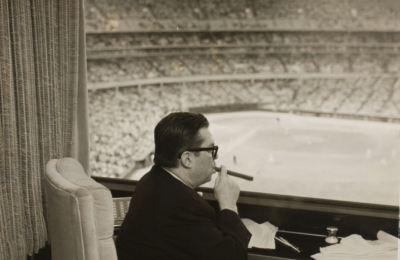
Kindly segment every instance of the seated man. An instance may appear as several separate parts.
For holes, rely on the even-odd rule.
[[[192,259],[217,260],[247,259],[247,246],[251,235],[247,230],[238,215],[236,204],[240,190],[237,184],[228,177],[224,165],[215,183],[214,192],[219,204],[220,210],[218,220],[214,210],[209,203],[198,194],[194,189],[203,184],[210,181],[214,170],[218,149],[208,128],[209,123],[203,115],[183,112],[170,114],[161,120],[155,128],[155,150],[154,165],[150,171],[142,177],[137,186],[131,201],[129,210],[123,223],[116,241],[116,246],[119,260],[147,259],[161,259],[188,260]]]

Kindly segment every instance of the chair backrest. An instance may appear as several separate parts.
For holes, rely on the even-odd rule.
[[[45,180],[49,210],[49,225],[52,259],[57,260],[117,260],[117,256],[113,238],[114,220],[113,203],[111,192],[105,187],[88,177],[80,163],[73,158],[51,159],[46,166]]]

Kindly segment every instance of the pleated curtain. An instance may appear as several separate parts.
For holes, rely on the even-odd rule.
[[[43,179],[46,163],[53,158],[76,157],[88,172],[87,116],[86,101],[86,71],[83,0],[0,0],[0,260],[26,260],[27,255],[32,255],[44,246],[48,239],[46,225],[46,196]]]

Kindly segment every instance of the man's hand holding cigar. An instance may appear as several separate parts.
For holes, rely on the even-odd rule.
[[[227,175],[227,170],[225,166],[221,166],[221,169],[215,182],[214,191],[215,196],[219,204],[221,212],[224,209],[228,209],[238,213],[236,203],[239,197],[240,189],[236,182]]]

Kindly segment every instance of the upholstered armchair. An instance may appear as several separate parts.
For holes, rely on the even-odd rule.
[[[114,221],[114,210],[112,197],[110,191],[105,187],[95,181],[87,175],[79,162],[72,158],[52,159],[47,163],[45,178],[49,211],[49,223],[50,239],[52,255],[52,260],[117,260],[116,250],[113,239]]]

